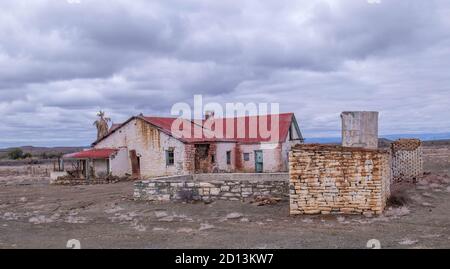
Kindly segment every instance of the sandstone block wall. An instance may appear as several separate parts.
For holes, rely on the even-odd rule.
[[[166,202],[171,201],[207,201],[220,200],[243,201],[257,197],[284,198],[288,198],[289,188],[288,173],[280,173],[278,174],[266,174],[265,176],[257,175],[262,177],[258,179],[256,175],[252,177],[247,174],[208,174],[195,175],[178,176],[147,180],[135,183],[134,199],[140,200]]]
[[[290,211],[291,215],[300,214],[325,214],[334,213],[357,214],[381,214],[386,204],[386,201],[390,194],[390,183],[391,179],[390,164],[390,155],[388,151],[325,145],[298,145],[291,150],[289,158],[290,172]]]
[[[406,180],[416,180],[422,176],[423,176],[423,157],[422,144],[420,140],[416,139],[401,139],[396,141],[391,144],[392,160],[392,168],[393,178],[394,182],[400,182]]]

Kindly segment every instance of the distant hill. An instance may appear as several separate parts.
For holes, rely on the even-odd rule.
[[[416,138],[422,140],[425,146],[436,145],[450,145],[450,133],[440,133],[438,134],[404,134],[384,135],[380,136],[379,141],[379,147],[382,148],[389,147],[392,142],[398,139],[403,138]],[[313,143],[336,144],[341,144],[341,137],[335,137],[315,138],[311,138],[305,137],[305,143]]]
[[[386,148],[390,147],[390,146],[393,141],[393,140],[388,139],[384,138],[379,138],[378,141],[378,147],[381,148]]]
[[[21,147],[17,147],[0,149],[0,158],[6,158],[8,153],[9,152],[14,149],[19,148],[25,153],[29,153],[33,155],[33,157],[39,157],[43,155],[44,153],[47,155],[52,155],[65,154],[83,150],[84,149],[89,147],[41,147],[27,146],[23,146]]]

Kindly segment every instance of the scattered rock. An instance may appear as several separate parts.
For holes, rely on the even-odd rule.
[[[230,214],[226,215],[226,219],[237,219],[242,217],[243,215],[240,213],[234,212],[232,213],[228,213]]]
[[[428,207],[434,207],[431,203],[425,202],[421,204],[423,205],[421,206]]]
[[[440,188],[441,186],[441,185],[436,183],[432,183],[431,182],[430,187],[434,189],[435,188]]]
[[[450,186],[448,187],[447,187],[446,191],[449,192],[450,192]]]
[[[81,223],[86,223],[88,222],[87,218],[83,217],[73,216],[69,215],[65,220],[66,223],[74,223],[72,224]]]
[[[176,231],[179,233],[193,233],[194,230],[191,228],[180,228]]]
[[[24,202],[23,203],[27,202],[27,198],[25,197],[21,197],[20,200],[20,202]]]
[[[433,196],[431,193],[425,192],[421,194],[423,195],[421,196],[432,198]]]
[[[156,211],[155,214],[157,218],[162,218],[168,216],[168,213],[165,211]]]
[[[239,221],[244,222],[249,222],[249,219],[247,218],[241,218],[241,220]]]
[[[200,227],[199,229],[200,231],[212,229],[216,226],[206,223],[202,223],[201,225],[200,223]]]
[[[110,208],[106,210],[105,209],[105,213],[111,214],[116,213],[123,210],[123,208],[119,206],[115,206],[115,207]]]
[[[313,220],[309,218],[305,218],[301,220],[302,222],[307,223],[313,223]]]
[[[29,220],[30,223],[36,224],[51,223],[55,221],[55,218],[59,217],[59,215],[55,215],[49,218],[43,215],[38,215],[40,216],[31,217]]]
[[[118,213],[116,213],[115,216],[110,218],[113,222],[116,221],[122,221],[120,222],[127,221],[131,221],[138,215],[134,212],[129,212],[124,214]]]
[[[17,220],[19,219],[19,215],[15,213],[11,212],[5,212],[2,217],[5,220]]]
[[[170,222],[174,221],[174,217],[172,216],[165,216],[167,217],[160,218],[159,221],[166,222]]]
[[[257,206],[261,206],[275,204],[281,201],[281,199],[280,198],[266,197],[257,197],[250,203],[257,205]]]
[[[430,234],[421,236],[419,237],[426,239],[434,238],[438,238],[442,236],[441,234]]]
[[[413,245],[417,243],[419,241],[417,240],[411,240],[407,238],[404,239],[398,243],[401,245]]]
[[[169,229],[168,228],[154,227],[152,230],[156,232],[161,231],[168,231]]]
[[[135,220],[132,224],[131,227],[136,230],[140,232],[145,232],[147,229],[144,225],[140,224]]]
[[[417,186],[416,189],[419,190],[427,190],[430,188],[426,185],[422,186]]]
[[[364,212],[363,215],[364,216],[367,218],[372,218],[373,217],[373,213],[371,212]]]
[[[391,207],[386,210],[384,214],[385,216],[392,217],[397,217],[404,216],[410,214],[410,210],[407,207],[403,206],[404,207],[393,208]]]

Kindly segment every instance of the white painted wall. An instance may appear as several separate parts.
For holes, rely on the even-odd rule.
[[[96,177],[103,177],[108,175],[107,162],[109,160],[103,159],[95,159],[91,161],[94,168],[94,172]]]
[[[216,146],[216,164],[219,171],[220,172],[234,172],[235,168],[235,149],[236,143],[217,143]],[[231,163],[229,166],[227,163],[227,151],[231,151]]]
[[[272,149],[267,149],[263,147],[259,144],[240,144],[243,172],[255,172],[255,150],[262,150],[263,154],[263,172],[278,172],[280,165],[280,152],[281,152],[280,148]],[[249,153],[249,161],[244,161],[244,153]]]
[[[131,175],[132,171],[131,170],[131,163],[129,155],[129,152],[127,147],[121,147],[117,153],[110,158],[110,164],[113,175],[121,177],[127,175]]]
[[[140,166],[141,176],[145,178],[183,174],[188,174],[183,168],[184,156],[184,144],[180,141],[158,130],[142,120],[138,119],[133,119],[108,137],[98,143],[94,148],[111,148],[126,147],[128,151],[135,150],[140,159]],[[169,150],[170,146],[174,148],[175,164],[170,166],[166,166],[165,150]],[[131,172],[131,162],[128,156],[128,162],[129,166],[125,169],[122,167],[118,168],[117,163],[113,163],[112,168],[113,175],[119,175],[125,171]]]

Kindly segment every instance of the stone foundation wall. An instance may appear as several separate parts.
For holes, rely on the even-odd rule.
[[[291,215],[300,214],[325,214],[334,213],[357,214],[381,214],[386,204],[386,201],[390,194],[390,183],[391,179],[390,164],[390,155],[388,151],[325,145],[298,145],[291,150],[289,158],[290,170],[290,211]]]
[[[422,144],[420,140],[414,139],[401,139],[396,141],[391,144],[392,160],[392,168],[393,178],[394,182],[411,181],[419,180],[418,179],[423,176],[423,157]]]
[[[162,202],[175,201],[207,201],[220,200],[243,201],[250,200],[258,197],[262,197],[287,199],[289,192],[289,179],[287,173],[274,173],[272,174],[205,174],[158,178],[135,183],[134,200],[158,201]]]

